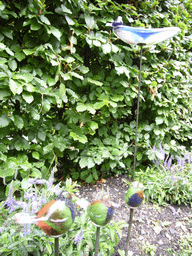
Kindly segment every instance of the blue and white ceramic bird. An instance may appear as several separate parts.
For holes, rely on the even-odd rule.
[[[174,27],[156,28],[152,28],[134,27],[123,25],[122,17],[120,15],[115,21],[111,23],[107,23],[106,26],[110,26],[113,27],[113,31],[116,36],[126,43],[128,43],[134,45],[151,45],[159,43],[172,37],[178,35],[181,31],[182,30],[178,27]]]

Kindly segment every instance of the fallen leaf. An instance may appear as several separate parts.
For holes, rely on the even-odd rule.
[[[169,221],[165,221],[161,223],[163,224],[161,225],[166,226],[168,226],[172,223]]]
[[[156,224],[153,228],[153,229],[157,234],[161,234],[160,233],[162,230],[161,226],[157,225]]]

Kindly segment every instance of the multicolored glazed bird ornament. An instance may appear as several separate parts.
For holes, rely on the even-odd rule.
[[[109,194],[105,194],[107,193],[103,194],[101,198],[91,203],[87,208],[87,212],[92,222],[99,226],[103,226],[105,225],[112,219],[114,211],[114,207],[117,205],[110,201]]]
[[[143,187],[143,185],[137,181],[136,181],[132,183],[131,183],[126,193],[125,194],[125,200],[129,207],[133,208],[138,207],[142,204],[144,198],[144,194],[142,189]]]
[[[61,236],[68,231],[72,224],[73,224],[75,217],[75,210],[71,199],[70,196],[64,197],[67,195],[62,194],[62,195],[46,204],[36,215],[30,215],[26,213],[18,213],[14,215],[15,219],[18,224],[31,224],[33,223],[40,227],[45,233],[52,237],[56,238]]]

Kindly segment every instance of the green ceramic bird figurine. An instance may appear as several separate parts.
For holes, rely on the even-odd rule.
[[[72,224],[73,224],[75,217],[75,210],[72,201],[70,197],[65,197],[63,194],[56,199],[52,200],[43,207],[36,215],[32,215],[32,216],[26,213],[17,213],[15,216],[16,221],[18,224],[22,224],[33,223],[40,227],[42,230],[50,236],[55,238],[61,236],[68,231]]]
[[[129,206],[135,208],[133,207],[137,207],[141,205],[144,198],[144,194],[142,189],[143,185],[137,181],[136,181],[132,183],[131,184],[129,188],[125,194],[125,200],[128,205]]]
[[[107,224],[112,218],[114,210],[114,206],[112,202],[109,200],[109,196],[110,195],[106,194],[102,196],[102,198],[95,201],[90,204],[87,209],[87,212],[92,222],[99,226],[103,226]]]

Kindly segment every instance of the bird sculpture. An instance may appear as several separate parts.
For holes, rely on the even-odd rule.
[[[100,228],[101,226],[105,226],[112,218],[113,217],[114,207],[117,207],[117,205],[109,200],[110,199],[109,194],[102,191],[100,196],[100,192],[98,195],[100,198],[94,201],[87,207],[87,211],[88,215],[93,223],[96,224],[97,228],[96,229],[96,233],[95,252],[94,256],[98,256],[99,244]]]
[[[90,204],[87,209],[88,216],[89,216],[92,222],[99,226],[103,226],[107,224],[112,218],[114,210],[114,206],[112,202],[109,199],[109,195],[106,195],[106,194],[102,196],[102,198],[95,201]]]
[[[43,207],[38,213],[34,215],[30,215],[26,213],[19,213],[15,214],[15,219],[18,224],[24,224],[33,223],[40,227],[45,233],[52,237],[56,238],[61,236],[68,231],[72,224],[73,224],[75,217],[75,210],[71,199],[70,196],[65,197],[63,194],[56,199],[52,200]]]
[[[111,26],[114,27],[123,25],[123,21],[121,16],[117,16],[119,17],[114,21],[111,23],[112,22],[107,22],[106,24],[107,28],[108,26],[111,27]]]
[[[123,25],[123,21],[121,16],[118,16],[118,17],[112,24],[113,27],[118,26],[119,26]]]
[[[131,184],[129,188],[125,194],[125,200],[128,205],[128,206],[133,207],[137,207],[141,205],[144,198],[144,194],[142,188],[142,184],[140,184],[140,183],[136,181],[132,183]]]

